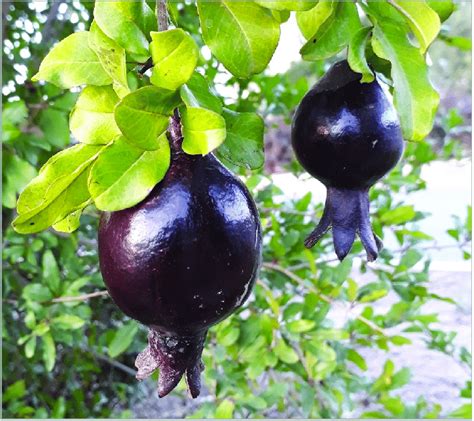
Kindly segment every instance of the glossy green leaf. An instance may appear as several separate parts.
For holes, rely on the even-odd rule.
[[[235,405],[231,400],[227,399],[224,399],[217,407],[214,415],[216,419],[228,419],[233,418],[234,411],[235,407]]]
[[[239,2],[227,0],[219,0],[210,2],[205,0],[198,0],[197,4],[204,41],[209,47],[216,58],[235,76],[241,78],[247,78],[254,74],[261,73],[267,66],[277,46],[280,34],[279,24],[273,17],[270,11],[253,2]]]
[[[256,3],[266,8],[274,10],[282,10],[299,11],[303,11],[311,9],[317,5],[318,1],[316,0],[283,0],[279,1],[269,0],[255,0]]]
[[[348,349],[347,354],[347,359],[357,365],[361,370],[366,371],[368,367],[365,360],[358,352],[353,349]]]
[[[199,53],[196,43],[191,36],[181,29],[171,29],[166,31],[151,33],[152,41],[150,45],[150,49],[154,66],[150,80],[153,85],[170,90],[175,90],[188,81],[192,75],[197,64]]]
[[[145,0],[123,1],[117,1],[99,0],[95,2],[94,13],[94,19],[102,31],[110,38],[116,42],[129,53],[138,61],[146,61],[149,56],[148,48],[149,44],[147,38],[150,32],[157,29],[157,24],[155,15],[153,11],[148,5]]]
[[[26,343],[24,349],[26,358],[30,359],[31,358],[34,356],[36,348],[37,338],[36,336],[33,336],[29,338],[29,339]]]
[[[447,417],[451,418],[470,419],[472,418],[472,403],[465,403],[453,411],[448,414]]]
[[[440,19],[436,12],[435,12],[428,6],[424,0],[413,1],[399,0],[389,0],[389,3],[399,11],[405,18],[408,24],[420,43],[421,52],[424,53],[429,46],[439,33],[440,27]]]
[[[51,322],[53,326],[59,329],[66,330],[75,330],[81,328],[85,324],[85,320],[77,316],[69,314],[63,314],[52,318]]]
[[[169,123],[169,118],[172,114],[174,109],[180,104],[180,99],[177,92],[152,86],[146,86],[124,97],[115,109],[115,120],[118,126],[130,144],[145,150],[154,150],[160,147],[158,137],[167,130]]]
[[[180,88],[180,96],[184,103],[188,107],[192,107],[205,108],[220,114],[222,113],[222,102],[210,88],[205,78],[201,74],[194,72],[189,81]]]
[[[60,275],[59,268],[54,255],[51,250],[46,250],[42,257],[42,276],[46,284],[50,289],[53,293],[58,291],[60,286]]]
[[[403,133],[406,140],[418,141],[424,139],[432,129],[434,118],[439,101],[439,96],[431,84],[428,75],[428,69],[424,59],[418,48],[414,47],[409,41],[406,33],[400,26],[383,19],[378,19],[375,27],[372,40],[372,45],[375,53],[380,57],[390,61],[392,65],[391,73],[394,84],[394,103],[400,117]]]
[[[56,347],[51,333],[47,333],[42,336],[42,349],[43,347],[42,357],[47,371],[51,371],[54,367],[56,358]]]
[[[298,12],[296,14],[296,20],[299,28],[304,37],[308,40],[314,35],[324,23],[332,14],[335,6],[333,1],[331,0],[328,1],[322,0],[315,7],[308,11]]]
[[[251,169],[256,169],[261,167],[264,163],[263,137],[264,133],[264,123],[261,117],[253,113],[238,113],[225,108],[223,116],[225,120],[227,133],[225,141],[219,148],[218,152],[220,156],[236,165],[242,166]]]
[[[21,133],[20,126],[26,122],[28,115],[28,110],[24,101],[22,100],[19,100],[11,102],[7,102],[3,104],[2,117],[2,142],[7,142],[17,138]]]
[[[299,357],[293,349],[287,345],[283,339],[281,339],[277,344],[273,350],[274,352],[280,360],[288,364],[293,364],[299,361]]]
[[[319,28],[317,31],[300,50],[303,59],[310,61],[326,59],[336,54],[348,45],[351,38],[361,27],[361,25],[356,5],[353,2],[344,2],[335,3],[333,12]]]
[[[375,79],[374,75],[367,62],[365,51],[366,49],[367,43],[372,31],[372,27],[364,27],[357,32],[350,40],[348,54],[348,63],[352,70],[362,74],[361,83],[367,83],[371,82]]]
[[[21,379],[23,380],[18,380],[14,383],[8,386],[2,396],[2,401],[5,403],[12,400],[17,401],[22,398],[25,394],[26,393],[25,380]]]
[[[18,216],[12,223],[15,230],[21,233],[29,233],[38,232],[60,221],[73,212],[84,207],[90,196],[87,187],[88,170],[101,151],[103,147],[92,145],[76,145],[53,156],[41,169],[38,176],[30,182],[20,196],[17,205]]]
[[[41,63],[38,73],[32,77],[33,81],[45,80],[56,85],[61,88],[69,88],[85,84],[92,85],[107,85],[112,83],[112,79],[105,71],[99,59],[93,50],[89,46],[89,31],[74,33],[61,41],[51,50]]]
[[[434,10],[438,15],[442,23],[443,22],[448,19],[455,10],[454,1],[452,0],[426,0],[426,2],[430,8]]]
[[[17,194],[23,190],[23,189],[32,178],[36,176],[37,172],[35,168],[30,164],[16,155],[11,154],[5,150],[3,153],[3,173],[2,198],[2,205],[11,209],[15,208],[17,199]]]
[[[272,10],[271,13],[275,20],[280,23],[283,23],[289,20],[291,13],[290,11],[286,10],[280,10],[282,11],[276,10]]]
[[[115,91],[121,98],[130,92],[127,79],[126,57],[125,50],[116,42],[105,34],[99,27],[96,22],[93,21],[90,28],[89,45],[92,50],[96,53],[106,73],[112,78]]]
[[[158,148],[149,152],[128,144],[121,136],[101,154],[91,169],[88,185],[90,193],[98,209],[106,211],[115,211],[131,207],[144,199],[154,187],[165,175],[170,163],[170,150],[168,141],[164,133],[158,140]]]
[[[49,301],[52,297],[50,290],[45,286],[41,284],[37,283],[32,283],[24,287],[22,291],[22,296],[25,300],[35,302],[42,302]]]
[[[299,320],[295,320],[287,323],[286,326],[289,331],[295,333],[301,333],[309,331],[313,329],[316,325],[316,323],[312,320],[307,320],[301,319]]]
[[[214,150],[224,142],[226,135],[226,122],[222,116],[212,111],[206,109],[190,107],[186,109],[182,112],[183,138],[183,143],[182,147],[185,152],[191,155],[205,155]]]
[[[45,139],[47,139],[49,143],[59,148],[64,148],[70,144],[70,136],[67,115],[66,113],[49,107],[41,112],[39,119],[39,125],[43,133]]]
[[[136,322],[131,322],[124,325],[118,329],[108,347],[108,353],[111,358],[115,358],[127,350],[132,343],[138,331],[138,326]]]
[[[80,225],[80,218],[82,214],[83,210],[86,206],[81,209],[79,209],[71,213],[63,219],[56,223],[52,225],[53,229],[59,232],[70,233],[78,229]],[[88,200],[85,205],[89,204]]]
[[[114,111],[115,105],[119,102],[119,98],[111,86],[100,87],[92,86],[88,86],[83,90],[78,99],[76,104],[71,113],[69,124],[71,132],[75,138],[81,142],[89,144],[106,144],[122,133],[115,122],[114,115]]]

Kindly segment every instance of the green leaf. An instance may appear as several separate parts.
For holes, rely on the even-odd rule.
[[[124,325],[118,329],[108,347],[108,353],[111,358],[114,358],[125,352],[132,343],[138,331],[138,326],[136,322],[131,322]]]
[[[253,2],[239,2],[227,0],[219,0],[210,2],[205,0],[198,0],[197,4],[202,32],[204,40],[216,58],[235,76],[239,78],[247,78],[254,74],[261,73],[267,66],[277,46],[280,34],[279,24],[273,17],[270,11]]]
[[[199,53],[198,48],[192,37],[181,29],[171,29],[166,31],[151,33],[152,40],[150,47],[153,63],[154,64],[150,81],[155,86],[171,90],[175,90],[188,81],[192,75],[197,64]]]
[[[289,331],[295,333],[301,333],[309,331],[313,329],[316,325],[316,323],[312,320],[307,320],[301,319],[299,320],[295,320],[287,323],[286,326]]]
[[[44,80],[54,84],[61,88],[65,89],[84,84],[101,86],[110,84],[112,80],[102,66],[98,57],[89,46],[89,32],[85,31],[72,34],[61,41],[51,50],[41,63],[40,68],[37,74],[33,76],[32,81]]]
[[[24,396],[26,392],[25,381],[23,380],[19,380],[14,383],[8,386],[3,394],[2,399],[3,403],[5,403],[12,400],[14,401],[18,401],[19,400]]]
[[[220,114],[222,113],[222,104],[219,98],[211,90],[205,78],[201,74],[194,72],[190,79],[180,89],[180,96],[184,103],[188,107],[193,107],[204,108]]]
[[[39,125],[43,133],[45,139],[51,144],[61,149],[67,146],[70,142],[69,128],[66,113],[61,111],[56,110],[50,107],[42,111],[39,118]]]
[[[146,151],[135,147],[126,142],[124,138],[120,137],[101,154],[91,169],[88,185],[92,197],[98,209],[106,211],[115,211],[131,207],[143,200],[153,188],[165,175],[170,163],[170,147],[165,133],[158,140],[158,148],[152,151]]]
[[[422,0],[417,1],[395,0],[389,0],[389,4],[396,8],[405,18],[408,24],[420,43],[421,52],[424,53],[439,33],[440,27],[440,17]]]
[[[391,74],[394,84],[394,103],[400,117],[404,137],[408,140],[420,141],[430,133],[439,101],[439,96],[430,83],[428,76],[428,70],[424,58],[418,49],[410,43],[403,28],[385,19],[377,19],[372,39],[372,44],[375,54],[391,62],[392,66]]]
[[[348,300],[352,302],[356,299],[357,295],[358,287],[357,283],[352,279],[349,278],[347,281],[348,285],[347,288],[347,292]]]
[[[94,13],[94,18],[97,24],[104,33],[110,38],[116,42],[129,53],[131,54],[136,61],[146,61],[149,56],[147,35],[152,31],[157,29],[157,24],[155,14],[148,5],[145,0],[129,1],[117,1],[99,0],[95,2]]]
[[[278,10],[303,11],[311,9],[317,5],[318,1],[316,0],[292,0],[294,1],[288,0],[275,1],[269,0],[255,0],[256,3],[266,8],[274,10]]]
[[[31,181],[19,197],[17,208],[19,214],[12,224],[15,230],[20,233],[29,233],[38,232],[60,221],[73,212],[86,206],[90,196],[87,187],[87,179],[90,166],[100,153],[103,147],[92,145],[76,145],[53,156],[41,169],[38,176]]]
[[[142,149],[149,150],[155,150],[162,145],[157,139],[167,130],[169,123],[169,118],[172,114],[174,109],[180,104],[180,99],[178,93],[173,91],[152,86],[146,86],[135,91],[123,98],[119,104],[115,107],[115,120],[118,126],[130,144]]]
[[[80,225],[80,217],[82,214],[83,208],[75,211],[70,214],[63,219],[52,225],[53,229],[59,232],[70,233],[78,229]],[[89,202],[86,203],[89,204]]]
[[[64,314],[59,316],[54,317],[51,321],[52,325],[56,328],[64,330],[75,330],[81,328],[85,324],[84,320],[77,316],[68,314]]]
[[[24,348],[25,350],[25,354],[26,358],[30,359],[31,358],[34,356],[36,348],[37,337],[32,335],[26,343]]]
[[[87,86],[80,95],[75,106],[72,110],[69,123],[71,132],[75,138],[81,142],[89,144],[107,144],[121,133],[114,119],[114,109],[119,100],[118,96],[110,86],[101,87]]]
[[[16,206],[17,195],[37,173],[35,168],[26,161],[15,155],[11,154],[7,151],[3,151],[3,173],[4,177],[2,189],[2,202],[3,206],[12,209]]]
[[[28,116],[28,110],[23,100],[19,100],[12,102],[7,102],[3,104],[2,125],[2,142],[7,142],[15,139],[22,133],[19,127],[25,123]]]
[[[390,341],[395,345],[399,346],[411,344],[412,342],[411,340],[405,337],[399,335],[395,335],[390,338]]]
[[[264,162],[264,147],[263,143],[264,127],[264,123],[261,117],[253,113],[238,113],[224,108],[223,116],[225,120],[227,133],[225,141],[218,149],[218,153],[225,159],[236,165],[251,169],[257,169],[263,166]]]
[[[22,294],[22,298],[28,301],[37,302],[43,302],[51,300],[52,295],[49,289],[45,286],[41,284],[37,283],[33,283],[28,285],[23,288]]]
[[[334,9],[331,15],[301,49],[300,52],[304,60],[313,61],[326,59],[331,57],[341,51],[349,42],[351,38],[361,27],[361,25],[356,5],[351,2],[338,2],[334,4]]]
[[[347,354],[347,359],[352,362],[360,368],[361,370],[366,371],[368,367],[365,360],[358,352],[353,349],[348,349]]]
[[[106,73],[112,78],[114,89],[121,98],[130,92],[127,79],[126,56],[125,51],[120,45],[106,35],[99,27],[95,21],[93,21],[90,28],[89,45],[92,50],[96,53]]]
[[[235,404],[231,401],[228,399],[224,399],[217,407],[214,415],[216,419],[228,419],[233,418],[234,408],[235,410]]]
[[[283,339],[282,338],[274,348],[273,350],[275,354],[282,361],[288,364],[293,364],[299,361],[299,357],[293,349],[287,345]]]
[[[226,134],[226,122],[222,116],[212,111],[201,108],[189,107],[182,112],[183,138],[183,143],[182,147],[184,152],[191,155],[205,155],[215,149],[225,140]]]
[[[405,223],[412,220],[417,215],[412,205],[405,205],[403,206],[399,206],[394,209],[388,210],[383,213],[380,219],[383,224],[390,225],[397,225]]]
[[[58,292],[60,284],[60,275],[59,268],[54,255],[52,251],[48,249],[44,253],[42,257],[42,278],[49,288],[53,293]]]
[[[320,1],[315,7],[308,11],[300,12],[296,12],[296,20],[299,28],[304,37],[308,40],[315,35],[320,28],[332,14],[334,10],[335,5],[333,1]]]
[[[438,15],[441,21],[442,22],[443,22],[449,18],[454,11],[455,9],[454,2],[451,0],[441,0],[443,1],[435,0],[426,0],[426,2],[430,8],[434,10]]]
[[[362,74],[361,83],[367,83],[372,82],[375,78],[373,73],[368,64],[365,53],[367,43],[372,31],[372,27],[364,27],[357,32],[350,40],[348,54],[348,63],[352,70]]]
[[[389,290],[385,289],[377,289],[379,290],[368,291],[362,294],[361,295],[358,299],[359,302],[364,303],[375,301],[387,295]]]
[[[406,270],[413,267],[414,266],[423,258],[423,256],[420,252],[415,249],[410,249],[405,252],[400,261],[399,268],[400,266],[402,270]]]
[[[276,10],[272,10],[271,13],[275,20],[280,23],[283,23],[289,20],[291,14],[290,11],[284,10],[280,11]]]
[[[42,347],[43,349],[42,356],[46,369],[49,373],[54,368],[56,357],[56,347],[52,336],[49,332],[42,336]]]
[[[461,406],[447,415],[448,418],[472,419],[472,403],[466,403]]]

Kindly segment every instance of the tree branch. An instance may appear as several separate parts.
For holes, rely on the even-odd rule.
[[[85,301],[91,298],[99,297],[104,296],[102,297],[109,296],[108,291],[104,290],[103,291],[99,291],[87,294],[77,296],[73,296],[59,297],[51,300],[52,303],[73,302],[76,301]]]
[[[330,304],[334,302],[334,300],[322,293],[316,288],[314,286],[307,283],[301,278],[290,270],[281,266],[271,263],[263,263],[261,267],[271,270],[279,272],[285,275],[294,281],[299,285],[310,290],[314,293],[323,301]],[[383,336],[387,336],[385,330],[365,317],[360,315],[356,315],[355,318]]]

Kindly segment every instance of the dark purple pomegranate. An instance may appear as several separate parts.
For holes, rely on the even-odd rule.
[[[149,346],[137,356],[138,379],[147,378],[155,369],[160,368],[158,391],[160,397],[167,395],[185,374],[191,396],[196,398],[200,391],[201,354],[208,328],[227,317],[247,300],[256,279],[261,258],[261,230],[257,209],[246,187],[213,156],[190,156],[175,148],[168,173],[143,202],[132,208],[102,215],[99,230],[99,252],[102,275],[112,298],[123,312],[149,327]]]
[[[341,261],[349,253],[357,233],[361,239],[369,261],[376,260],[383,243],[377,238],[372,229],[369,214],[368,190],[378,180],[390,171],[398,162],[403,152],[404,145],[397,114],[378,82],[360,83],[361,75],[352,71],[346,61],[342,61],[332,66],[326,74],[304,97],[295,113],[292,125],[292,145],[298,160],[305,169],[327,187],[327,197],[324,213],[318,225],[305,241],[305,246],[311,248],[316,244],[326,231],[332,227],[334,245],[337,256]]]

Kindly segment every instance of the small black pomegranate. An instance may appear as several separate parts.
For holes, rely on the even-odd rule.
[[[368,190],[378,180],[390,171],[398,162],[402,154],[404,145],[397,114],[378,82],[360,83],[361,75],[352,71],[346,61],[341,61],[332,66],[322,79],[305,95],[296,111],[292,125],[292,145],[298,160],[305,169],[327,187],[327,197],[323,215],[317,227],[305,240],[305,246],[311,248],[316,244],[326,231],[332,228],[335,251],[341,262],[349,252],[357,234],[361,239],[369,261],[376,260],[383,243],[377,238],[372,229],[369,214]]]
[[[261,258],[261,230],[257,209],[246,187],[211,154],[204,156],[189,156],[175,145],[172,155],[171,165],[165,177],[154,189],[144,201],[132,208],[102,215],[99,230],[99,250],[101,271],[110,294],[117,305],[124,313],[149,327],[148,346],[136,359],[137,379],[144,379],[159,367],[158,395],[162,398],[175,388],[185,374],[191,397],[197,397],[200,391],[200,374],[203,369],[201,355],[208,327],[227,317],[247,300],[256,279]]]

